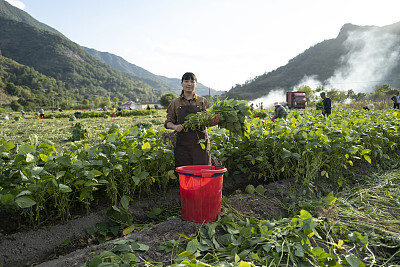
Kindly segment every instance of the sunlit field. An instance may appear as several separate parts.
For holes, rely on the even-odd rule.
[[[198,236],[183,241],[177,249],[184,255],[175,259],[180,262],[200,262],[205,260],[210,264],[232,261],[251,262],[257,265],[273,262],[275,266],[379,266],[400,261],[399,175],[399,170],[400,115],[397,110],[389,109],[375,110],[337,109],[327,118],[318,109],[289,110],[288,118],[271,121],[272,110],[258,110],[246,117],[225,116],[227,125],[240,123],[241,135],[225,127],[210,127],[211,155],[220,160],[227,171],[224,175],[224,182],[233,182],[236,176],[250,181],[246,188],[237,188],[235,195],[252,194],[261,199],[265,197],[265,187],[278,181],[286,181],[286,186],[279,187],[277,194],[286,194],[279,206],[288,211],[289,217],[273,221],[269,218],[248,218],[234,210],[225,207],[216,222],[202,226]],[[113,117],[105,113],[85,114],[86,118],[75,119],[61,114],[45,119],[15,114],[1,120],[1,136],[2,168],[0,183],[0,210],[10,218],[18,216],[33,225],[40,225],[44,220],[53,221],[57,218],[70,219],[74,210],[85,208],[89,211],[99,199],[106,199],[113,207],[113,214],[124,219],[113,225],[114,231],[99,230],[95,236],[99,243],[125,234],[133,230],[132,216],[128,211],[129,202],[140,192],[152,195],[178,183],[174,172],[174,156],[172,143],[163,141],[165,109],[153,113],[131,116]],[[133,256],[132,251],[113,251],[122,257]],[[81,140],[74,142],[76,126],[80,125]],[[220,230],[224,234],[220,237],[216,237]],[[213,259],[206,258],[213,251]],[[238,115],[240,111],[231,111]]]
[[[165,117],[165,110],[160,110],[154,115],[114,117],[109,116],[103,117],[79,118],[75,120],[71,120],[69,116],[58,118],[50,118],[40,119],[34,114],[28,114],[23,116],[19,113],[10,113],[3,115],[0,121],[0,140],[6,140],[11,141],[17,144],[45,141],[49,141],[53,143],[56,148],[66,148],[73,139],[73,132],[74,126],[78,123],[82,124],[88,131],[88,138],[85,139],[93,144],[100,140],[100,133],[108,131],[112,125],[117,124],[123,129],[128,129],[135,126],[146,128],[151,128],[156,129],[163,128]],[[8,120],[3,118],[8,115]],[[71,116],[74,112],[69,112]]]

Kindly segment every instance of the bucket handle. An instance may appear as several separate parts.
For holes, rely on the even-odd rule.
[[[181,174],[186,176],[197,177],[204,178],[204,175],[208,175],[206,176],[209,177],[209,174],[198,175],[186,173],[178,172],[176,173]],[[222,173],[222,176],[224,172],[220,173],[216,173],[210,176],[212,177],[216,177],[221,176]]]

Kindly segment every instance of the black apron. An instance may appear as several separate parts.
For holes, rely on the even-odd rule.
[[[210,143],[206,128],[204,131],[196,131],[188,130],[184,129],[183,131],[177,133],[176,140],[176,145],[174,151],[175,159],[175,163],[176,167],[184,166],[197,165],[211,165],[210,148]],[[196,105],[182,105],[180,100],[180,105],[178,109],[178,113],[177,124],[183,124],[187,115],[194,113],[200,112],[201,110],[198,104],[197,95],[196,98]],[[202,149],[199,143],[200,138],[205,140],[205,149]]]

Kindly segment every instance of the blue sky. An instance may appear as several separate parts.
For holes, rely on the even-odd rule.
[[[179,78],[188,70],[197,74],[199,82],[217,90],[228,90],[236,84],[241,84],[250,79],[286,64],[291,59],[310,47],[324,40],[335,38],[344,24],[386,26],[400,21],[399,9],[400,1],[396,0],[365,1],[339,0],[334,1],[306,0],[299,1],[291,0],[201,0],[32,0],[6,0],[10,3],[27,12],[36,19],[58,30],[71,40],[81,45],[101,51],[115,54],[134,64],[144,68],[152,73],[172,78]]]

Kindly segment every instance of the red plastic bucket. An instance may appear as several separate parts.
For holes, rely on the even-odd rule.
[[[213,222],[220,213],[221,207],[222,190],[223,180],[223,175],[227,170],[226,168],[206,165],[194,165],[192,166],[187,166],[177,167],[176,171],[179,175],[180,190],[182,214],[183,220],[199,223],[208,222]]]

